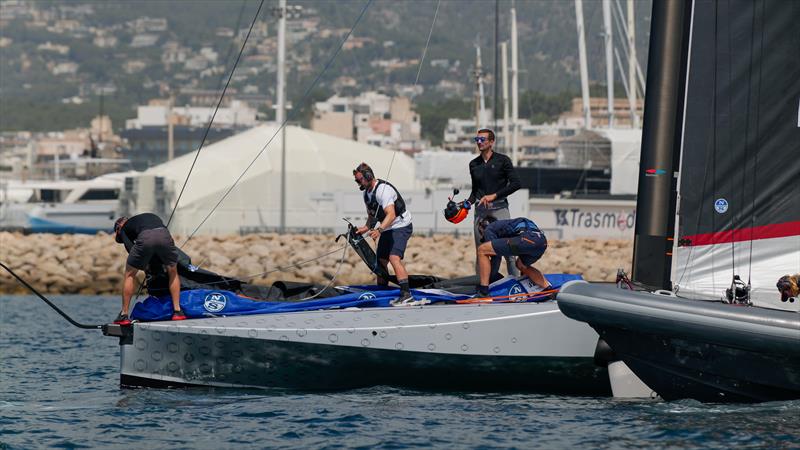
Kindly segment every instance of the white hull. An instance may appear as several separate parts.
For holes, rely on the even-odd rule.
[[[133,336],[121,339],[121,382],[126,385],[184,385],[258,387],[284,387],[306,389],[336,389],[378,384],[487,389],[520,389],[553,392],[606,395],[609,391],[606,370],[593,365],[593,357],[598,336],[588,325],[566,318],[554,302],[538,303],[486,304],[333,310],[200,319],[177,322],[136,323],[132,326]]]

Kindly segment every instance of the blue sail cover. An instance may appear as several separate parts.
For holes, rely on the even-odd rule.
[[[181,308],[188,318],[196,318],[261,314],[337,309],[355,307],[359,308],[386,307],[390,306],[389,302],[399,296],[399,289],[371,285],[369,286],[348,286],[340,288],[344,293],[338,296],[321,299],[296,302],[273,302],[252,300],[229,291],[202,289],[182,291],[180,295]],[[168,295],[160,297],[151,296],[135,305],[130,318],[141,321],[170,320],[172,313],[171,299]],[[490,297],[501,297],[530,292],[534,292],[537,288],[526,279],[521,281],[508,277],[490,285]],[[442,303],[468,299],[470,295],[456,294],[440,289],[413,289],[412,294],[415,300],[427,299],[430,303]],[[568,281],[582,279],[580,275],[566,274],[547,274],[547,278],[556,290]],[[524,300],[530,302],[547,301],[547,296],[533,297]]]

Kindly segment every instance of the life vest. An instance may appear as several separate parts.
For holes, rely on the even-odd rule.
[[[385,211],[380,205],[377,199],[377,192],[378,188],[381,184],[385,184],[392,188],[395,191],[397,198],[394,203],[394,206],[396,217],[399,217],[406,212],[406,208],[404,200],[398,190],[390,183],[386,181],[378,179],[372,195],[370,196],[367,190],[364,191],[363,198],[365,205],[370,216],[375,217],[379,223],[385,219],[386,215]]]

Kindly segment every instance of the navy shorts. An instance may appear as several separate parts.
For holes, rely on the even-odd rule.
[[[495,253],[500,256],[517,256],[525,266],[530,266],[540,259],[547,248],[547,242],[543,233],[539,232],[525,232],[520,235],[508,238],[502,238],[491,240],[492,247]]]
[[[411,236],[413,231],[413,224],[408,225],[400,228],[387,230],[381,233],[380,236],[377,247],[376,254],[379,259],[388,260],[390,255],[395,255],[403,259],[407,243]]]
[[[141,231],[136,239],[127,259],[127,264],[130,266],[140,270],[145,270],[153,256],[157,255],[165,267],[171,266],[177,264],[178,256],[178,252],[173,240],[169,232],[165,227]]]

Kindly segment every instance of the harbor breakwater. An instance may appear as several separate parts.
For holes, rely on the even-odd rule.
[[[335,285],[371,283],[374,279],[364,263],[349,247],[342,263],[344,240],[336,244],[332,235],[276,234],[254,234],[242,236],[195,236],[182,247],[195,264],[209,270],[266,286],[279,279],[326,284],[335,276]],[[61,235],[39,234],[25,235],[18,233],[0,232],[0,260],[39,291],[52,294],[120,294],[123,270],[127,254],[123,246],[114,242],[113,237],[102,233],[95,235]],[[618,267],[629,271],[632,253],[632,241],[619,240],[577,239],[568,241],[550,241],[548,250],[536,266],[545,272],[577,273],[592,281],[613,281]],[[449,278],[474,274],[475,250],[471,236],[443,235],[412,237],[405,255],[406,269],[412,274],[429,274]],[[29,294],[10,274],[0,271],[0,294]],[[175,244],[182,245],[185,239],[175,235]]]

